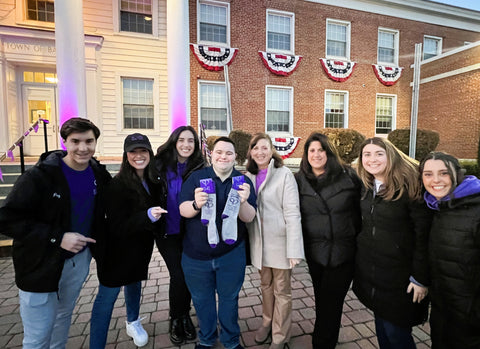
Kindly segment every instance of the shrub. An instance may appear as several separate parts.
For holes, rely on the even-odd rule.
[[[229,133],[229,138],[232,139],[235,144],[235,148],[236,150],[237,156],[236,160],[239,165],[243,165],[247,158],[248,149],[249,143],[252,137],[251,134],[241,130],[234,130]]]
[[[214,150],[213,149],[213,145],[217,138],[219,138],[219,136],[211,136],[207,137],[207,146],[210,151]]]
[[[336,128],[325,128],[314,132],[318,132],[327,135],[332,144],[335,146],[339,155],[346,163],[351,164],[358,156],[360,151],[360,147],[365,138],[366,137],[357,131],[352,129]]]
[[[470,160],[459,160],[461,167],[466,170],[466,175],[473,175],[479,178],[480,174],[480,167],[478,166],[478,162]]]
[[[435,131],[429,130],[418,129],[417,132],[415,159],[420,160],[430,152],[435,150],[439,142],[439,133]],[[398,129],[393,131],[388,134],[388,140],[407,155],[409,154],[410,129]]]

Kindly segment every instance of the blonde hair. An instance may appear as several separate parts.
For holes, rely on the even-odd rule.
[[[421,182],[419,178],[419,170],[418,161],[407,156],[388,140],[377,137],[366,139],[361,147],[360,152],[358,166],[358,174],[363,183],[366,188],[373,190],[374,180],[374,176],[365,170],[363,166],[363,150],[366,145],[371,144],[377,145],[385,150],[387,159],[384,178],[383,189],[377,194],[384,199],[393,201],[400,199],[406,193],[411,200],[416,200],[421,198],[421,193],[422,189]]]

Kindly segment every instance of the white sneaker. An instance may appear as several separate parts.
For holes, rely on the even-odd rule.
[[[126,321],[126,331],[127,335],[133,338],[134,343],[137,347],[141,347],[145,346],[148,342],[148,335],[147,333],[142,326],[141,321],[145,318],[140,318],[135,321],[131,322]]]

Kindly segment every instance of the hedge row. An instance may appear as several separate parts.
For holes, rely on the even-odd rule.
[[[352,163],[358,156],[361,144],[366,139],[364,135],[352,129],[328,128],[324,128],[313,132],[323,133],[328,136],[330,140],[336,148],[341,158],[348,163]],[[439,142],[439,135],[436,131],[417,129],[416,159],[419,160],[431,151],[434,151]],[[244,164],[248,150],[248,145],[252,137],[251,134],[241,130],[235,130],[229,133],[229,137],[236,143],[237,159],[238,164]],[[388,139],[403,152],[408,155],[409,149],[410,129],[398,129],[389,133]],[[207,146],[211,151],[214,142],[219,136],[211,136],[207,138]]]

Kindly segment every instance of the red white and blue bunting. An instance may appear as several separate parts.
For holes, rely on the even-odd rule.
[[[320,60],[323,68],[329,78],[335,81],[340,82],[346,81],[351,75],[356,65],[356,62],[353,62],[334,60],[322,58]]]
[[[297,68],[299,63],[302,59],[302,56],[289,55],[269,53],[261,51],[258,51],[259,54],[265,66],[273,73],[278,75],[287,76],[293,73]]]
[[[286,137],[284,138],[272,138],[272,142],[278,154],[284,159],[288,158],[294,151],[298,145],[299,141],[300,141],[300,137]]]
[[[403,69],[404,68],[396,67],[383,66],[372,64],[375,74],[380,82],[385,85],[388,86],[394,85],[399,79],[401,76]]]
[[[204,45],[190,44],[191,50],[201,65],[206,69],[213,71],[219,71],[223,70],[224,66],[230,65],[237,54],[239,49],[235,48],[217,47]]]

